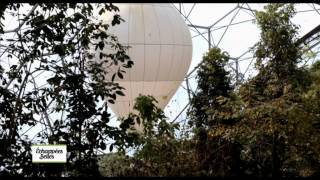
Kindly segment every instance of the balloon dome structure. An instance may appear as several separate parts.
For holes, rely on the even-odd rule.
[[[189,68],[192,57],[192,41],[189,29],[177,10],[170,4],[163,4],[148,3],[144,4],[115,4],[120,10],[119,14],[125,21],[116,26],[110,27],[109,32],[117,36],[119,41],[123,45],[131,46],[128,50],[128,55],[134,63],[133,68],[127,69],[123,79],[115,79],[124,89],[125,96],[118,96],[114,104],[110,104],[111,109],[119,117],[126,117],[133,109],[135,99],[140,94],[153,96],[158,102],[160,108],[164,109],[182,82]],[[112,16],[105,14],[102,19],[107,22],[111,22]]]

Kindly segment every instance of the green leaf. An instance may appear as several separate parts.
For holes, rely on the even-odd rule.
[[[113,144],[111,144],[109,148],[109,151],[112,152],[113,150]]]
[[[123,96],[125,96],[125,94],[121,91],[116,91],[116,94]]]
[[[103,14],[104,12],[105,14],[105,9],[103,8],[101,8],[99,12],[99,15]]]
[[[120,24],[120,19],[121,21],[120,15],[114,15],[114,17],[111,23],[112,25],[113,26],[117,24]]]
[[[113,74],[112,77],[111,81],[112,80],[113,83],[116,75],[117,74]]]
[[[98,44],[98,45],[100,49],[100,50],[104,50],[103,49],[105,45],[103,41],[100,41]],[[101,57],[100,59],[102,59]]]
[[[103,142],[100,143],[100,148],[103,150],[107,149],[106,148],[106,144]]]
[[[120,79],[123,79],[123,77],[122,73],[118,72],[117,74]]]
[[[116,103],[113,101],[115,100],[110,99],[107,101],[112,104]]]

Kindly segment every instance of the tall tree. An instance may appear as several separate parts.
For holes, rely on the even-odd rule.
[[[225,67],[231,57],[225,52],[221,52],[220,48],[211,48],[207,54],[203,56],[203,62],[199,68],[197,75],[198,85],[198,90],[192,99],[190,112],[189,114],[191,119],[190,124],[194,126],[196,140],[198,141],[197,146],[198,160],[200,163],[200,169],[205,171],[205,175],[209,175],[228,176],[237,173],[237,169],[236,164],[238,157],[236,157],[237,152],[235,142],[230,141],[225,135],[230,128],[240,119],[239,112],[240,105],[234,92],[229,74],[225,69]]]
[[[7,4],[1,7],[0,11],[1,21],[9,14],[18,17],[19,25],[15,30],[9,30],[0,22],[0,37],[2,42],[0,68],[0,141],[1,145],[0,152],[0,174],[35,176],[67,175],[71,172],[77,172],[71,175],[99,175],[96,160],[96,150],[106,150],[106,142],[109,138],[122,141],[126,134],[126,130],[108,125],[110,118],[106,101],[113,103],[117,95],[123,95],[121,87],[111,79],[105,79],[111,66],[115,66],[119,69],[117,73],[120,79],[125,68],[130,68],[133,63],[126,54],[126,48],[119,43],[116,37],[108,33],[108,27],[119,24],[122,20],[119,15],[115,14],[119,9],[111,4],[77,4],[65,3],[51,4],[36,3],[32,4]],[[32,164],[30,145],[39,143],[66,144],[68,151],[67,164],[54,165]],[[28,130],[40,124],[48,127],[39,132],[32,139],[25,135]],[[114,17],[111,24],[107,24],[94,18],[104,13],[108,13]],[[39,86],[40,80],[45,80],[46,84]],[[107,49],[112,49],[111,53],[103,53]],[[27,8],[31,10],[26,13]],[[14,36],[9,35],[14,32]]]
[[[265,7],[265,11],[257,12],[256,17],[257,23],[261,30],[261,38],[255,47],[256,67],[259,72],[258,75],[251,79],[240,88],[240,95],[244,103],[244,117],[236,132],[237,132],[239,140],[244,146],[242,156],[246,161],[245,171],[256,176],[271,176],[275,177],[287,175],[302,175],[300,169],[297,165],[300,160],[307,161],[306,151],[310,150],[307,144],[311,141],[308,139],[307,132],[312,132],[310,117],[308,111],[304,106],[302,93],[306,91],[310,84],[310,79],[306,69],[298,67],[302,53],[296,41],[298,28],[290,20],[295,14],[295,10],[293,4],[271,4]]]

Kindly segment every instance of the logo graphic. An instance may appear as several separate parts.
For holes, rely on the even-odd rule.
[[[66,145],[33,145],[31,146],[32,154],[32,163],[66,163],[66,158],[67,150]]]

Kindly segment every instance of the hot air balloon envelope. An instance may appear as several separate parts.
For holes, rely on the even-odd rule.
[[[127,69],[123,79],[117,78],[116,80],[121,86],[125,88],[124,92],[125,96],[118,96],[114,104],[110,104],[111,108],[118,117],[126,117],[133,109],[135,99],[140,94],[153,96],[158,102],[160,108],[164,109],[182,82],[189,68],[192,57],[192,42],[190,33],[186,24],[179,13],[172,4],[167,4],[143,3],[141,4],[115,4],[120,10],[119,15],[126,21],[119,24],[121,25],[110,26],[109,33],[116,35],[119,41],[122,45],[131,46],[128,50],[128,55],[134,63],[133,68]],[[104,21],[110,23],[113,17],[110,13],[102,16]]]

